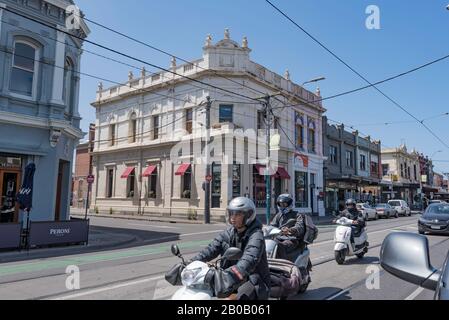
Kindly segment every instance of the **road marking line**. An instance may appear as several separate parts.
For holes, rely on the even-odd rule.
[[[135,226],[140,226],[156,228],[169,229],[178,229],[180,228],[167,226],[150,225],[142,224],[138,224],[128,223],[128,225]]]
[[[49,299],[52,300],[67,300],[93,294],[116,289],[135,285],[162,279],[165,277],[163,276],[160,276],[156,277],[148,278],[140,280],[122,283],[117,285],[109,286],[104,287],[86,291],[70,295],[62,296],[57,298]]]
[[[404,299],[405,300],[413,300],[420,294],[424,291],[424,288],[422,287],[418,287],[414,292]]]

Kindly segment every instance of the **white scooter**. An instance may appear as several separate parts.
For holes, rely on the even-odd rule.
[[[270,268],[274,265],[275,268],[281,264],[287,267],[291,267],[295,266],[299,269],[300,284],[299,289],[297,293],[304,293],[308,287],[311,282],[311,278],[310,273],[312,266],[310,258],[310,250],[306,247],[301,251],[298,250],[293,256],[293,262],[287,260],[277,259],[277,254],[278,244],[275,239],[282,233],[282,229],[271,226],[268,226],[263,228],[266,249],[268,261]],[[294,225],[297,220],[291,219],[282,227],[287,226]]]
[[[356,256],[361,259],[368,251],[369,243],[367,242],[368,238],[365,227],[358,236],[354,238],[354,244],[351,243],[351,239],[353,220],[344,217],[337,219],[335,223],[339,225],[336,229],[334,238],[335,244],[334,253],[335,251],[335,259],[338,264],[343,264],[347,256]]]
[[[172,300],[212,300],[214,297],[214,293],[211,287],[205,283],[205,277],[211,268],[219,269],[219,262],[223,260],[234,261],[239,260],[242,255],[242,251],[237,248],[229,248],[220,259],[218,259],[213,265],[198,261],[194,261],[185,267],[181,274],[182,287],[175,292],[171,299]],[[185,266],[185,262],[177,245],[172,245],[171,250],[173,254],[181,259]]]

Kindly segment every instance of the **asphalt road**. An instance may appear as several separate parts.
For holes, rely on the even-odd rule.
[[[171,286],[162,278],[168,268],[178,262],[178,258],[172,256],[170,252],[171,243],[178,243],[185,257],[189,258],[208,243],[225,225],[209,225],[174,224],[101,218],[93,218],[91,223],[97,227],[110,228],[122,232],[138,234],[140,242],[137,247],[51,257],[45,257],[25,261],[4,263],[0,264],[0,299],[129,299],[136,300],[169,299],[177,288]],[[317,299],[345,299],[362,300],[385,299],[432,299],[433,293],[395,278],[382,270],[378,260],[380,247],[385,236],[392,232],[417,232],[417,216],[396,219],[372,221],[368,222],[368,232],[370,249],[364,259],[350,258],[341,266],[334,261],[333,246],[334,226],[322,226],[316,243],[310,247],[313,265],[312,282],[307,292],[293,298],[298,300]],[[441,267],[449,248],[449,237],[441,236],[428,236],[431,247],[431,259],[435,267]],[[76,266],[80,271],[80,289],[67,290],[66,282],[72,278],[66,272],[68,266]],[[367,287],[367,279],[372,280]]]

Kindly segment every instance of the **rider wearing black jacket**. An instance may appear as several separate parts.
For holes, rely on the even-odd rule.
[[[277,254],[277,258],[289,260],[289,255],[304,244],[303,240],[305,233],[305,225],[303,215],[293,210],[293,200],[291,196],[287,194],[279,196],[277,200],[278,214],[273,219],[270,225],[278,228],[282,228],[282,235],[278,236],[276,240],[278,244]],[[294,225],[286,226],[286,225],[289,220],[295,220]]]
[[[237,291],[239,297],[243,299],[251,299],[266,300],[269,298],[270,282],[270,277],[262,229],[262,225],[256,217],[256,209],[253,201],[245,197],[240,197],[232,200],[229,205],[227,212],[231,226],[215,238],[212,243],[191,260],[196,261],[208,262],[223,254],[228,248],[233,247],[240,248],[243,252],[242,257],[237,261],[229,261],[223,260],[221,266],[222,270],[211,270],[206,277],[205,282],[209,283],[214,290],[216,296],[221,298],[226,297]],[[246,292],[241,292],[240,288],[245,288]],[[248,292],[248,287],[252,289]]]
[[[352,226],[353,231],[351,234],[351,243],[354,243],[354,236],[358,236],[366,225],[365,219],[363,217],[362,213],[361,213],[357,210],[355,201],[352,199],[348,199],[346,202],[346,209],[340,213],[341,214],[337,216],[337,220],[339,218],[345,217],[354,221],[353,225]]]

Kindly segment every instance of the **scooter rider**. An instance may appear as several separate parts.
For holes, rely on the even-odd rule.
[[[244,197],[240,197],[232,200],[228,206],[227,211],[228,221],[231,226],[216,237],[208,246],[191,260],[196,261],[208,262],[223,254],[228,248],[233,247],[241,249],[243,254],[239,261],[222,261],[222,270],[212,270],[206,275],[205,282],[210,284],[218,298],[225,298],[237,291],[237,299],[243,299],[266,300],[269,298],[270,282],[270,277],[261,222],[256,217],[256,207],[251,199]]]
[[[303,216],[294,210],[294,202],[292,197],[288,194],[281,194],[277,200],[278,214],[273,219],[270,225],[278,228],[282,228],[282,234],[276,238],[278,245],[277,254],[277,258],[289,260],[289,255],[301,247],[305,233],[305,229]],[[283,227],[290,219],[296,220],[295,226]]]
[[[345,217],[354,221],[353,222],[352,228],[353,232],[351,234],[351,243],[354,244],[354,237],[357,237],[362,231],[364,227],[365,229],[366,224],[365,220],[363,217],[362,213],[361,213],[357,210],[355,201],[352,199],[348,199],[346,202],[346,209],[340,213],[341,214],[337,216],[337,220],[339,218]]]

